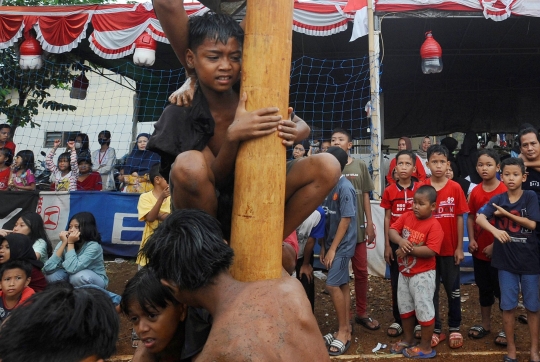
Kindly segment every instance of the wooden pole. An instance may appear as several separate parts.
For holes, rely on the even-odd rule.
[[[379,114],[380,105],[379,90],[379,31],[375,31],[375,26],[374,22],[375,18],[373,4],[374,0],[368,0],[368,44],[370,71],[370,83],[371,123],[371,156],[373,172],[374,194],[374,199],[379,201],[382,195],[384,175],[382,178],[380,174],[382,159],[382,138],[381,136],[382,132]]]
[[[235,258],[231,273],[239,281],[249,281],[280,278],[282,268],[282,248],[285,194],[285,184],[286,150],[276,132],[269,136],[245,142],[240,147],[236,160],[235,183],[231,237],[231,245],[235,252]],[[246,107],[248,111],[270,106],[277,106],[284,120],[287,116],[292,48],[292,26],[293,0],[247,0],[245,36],[243,51],[242,78],[242,86],[241,93],[247,92],[247,102]]]

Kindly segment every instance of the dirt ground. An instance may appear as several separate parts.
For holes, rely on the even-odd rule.
[[[382,359],[401,358],[405,357],[389,354],[389,344],[400,339],[386,336],[386,329],[393,321],[391,306],[390,281],[382,278],[370,277],[368,300],[370,313],[372,317],[379,321],[381,328],[375,331],[370,331],[357,324],[355,324],[352,343],[345,355],[331,359],[335,361],[376,361]],[[464,347],[454,350],[449,348],[446,340],[437,347],[437,360],[456,362],[460,361],[475,362],[502,361],[506,348],[497,346],[493,342],[497,333],[502,329],[501,314],[495,307],[492,319],[492,329],[490,334],[482,339],[476,340],[467,337],[467,331],[471,326],[480,322],[480,315],[477,289],[475,285],[463,285],[461,290],[462,294],[462,333],[464,337]],[[323,335],[337,330],[337,322],[332,303],[329,296],[323,293],[324,287],[324,282],[316,278],[316,298],[315,315]],[[137,267],[133,261],[125,261],[121,263],[110,261],[106,263],[108,276],[110,280],[109,289],[114,292],[121,294],[126,283],[135,274]],[[126,318],[122,317],[116,357],[110,361],[129,361],[134,351],[131,345],[131,327]],[[530,341],[528,327],[516,321],[516,337],[519,361],[529,361],[528,349]],[[447,312],[445,291],[441,291],[441,314],[444,318]],[[371,352],[379,342],[388,346],[376,353]],[[352,305],[354,305],[354,283],[350,282]],[[524,313],[524,309],[517,309],[516,316]]]

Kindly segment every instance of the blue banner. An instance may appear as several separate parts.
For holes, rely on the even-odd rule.
[[[111,254],[121,256],[132,257],[137,254],[142,237],[144,226],[144,222],[138,221],[137,206],[140,195],[127,193],[96,191],[91,191],[87,192],[74,192],[70,193],[70,205],[69,218],[78,213],[84,211],[91,212],[95,217],[102,239],[102,246],[106,254]]]

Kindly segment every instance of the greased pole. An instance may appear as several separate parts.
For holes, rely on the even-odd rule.
[[[282,268],[282,247],[284,216],[286,164],[286,150],[276,132],[274,134],[242,143],[237,156],[235,174],[235,185],[231,237],[231,245],[235,253],[234,263],[231,270],[233,276],[239,281],[249,281],[280,278]],[[245,35],[243,50],[242,77],[241,93],[247,92],[246,110],[250,111],[264,107],[275,106],[279,108],[279,113],[285,120],[287,116],[292,48],[292,28],[293,0],[247,0]]]

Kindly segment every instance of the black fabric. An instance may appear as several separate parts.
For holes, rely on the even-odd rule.
[[[11,230],[20,216],[25,213],[31,211],[36,211],[36,207],[38,206],[39,196],[39,191],[10,192],[0,192],[0,229]],[[38,213],[40,213],[42,209],[38,209]]]
[[[456,160],[459,170],[459,176],[463,178],[470,177],[470,181],[478,185],[482,180],[478,174],[476,170],[476,165],[478,157],[477,143],[478,141],[476,134],[473,132],[466,132],[463,143],[460,150],[457,155]]]
[[[187,332],[185,335],[184,347],[181,354],[182,361],[191,361],[191,357],[199,353],[203,348],[208,338],[213,321],[212,317],[206,309],[188,307],[188,310],[185,322],[185,329]]]
[[[191,107],[180,107],[172,104],[166,107],[159,119],[154,126],[155,130],[148,144],[147,148],[156,153],[161,157],[161,165],[160,172],[167,180],[169,177],[170,169],[177,155],[185,151],[192,150],[202,151],[214,133],[215,122],[209,110],[208,104],[199,87],[197,87]]]
[[[39,269],[43,268],[43,264],[41,261],[37,260],[35,252],[32,247],[33,243],[28,236],[22,234],[13,233],[6,235],[3,239],[7,240],[9,245],[10,251],[10,260],[23,260],[28,262]]]

